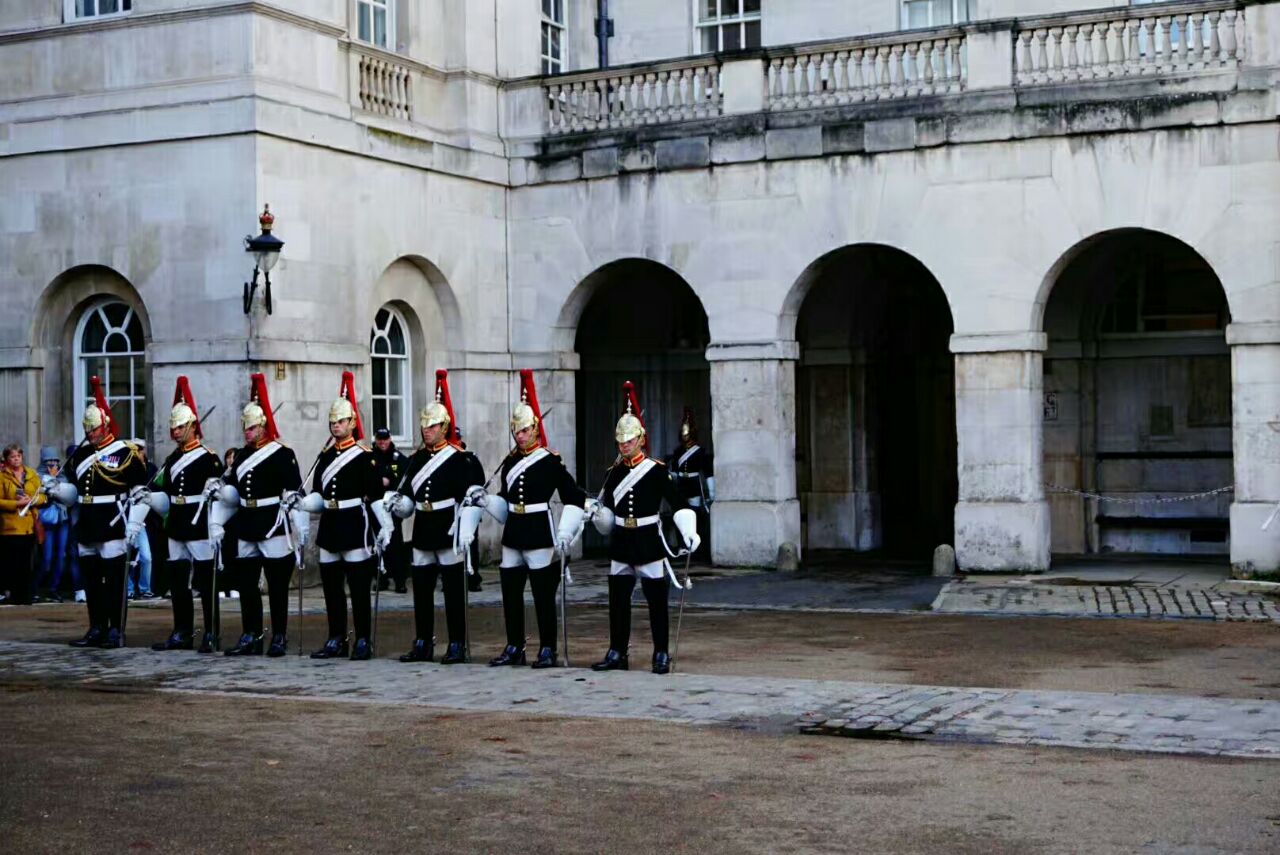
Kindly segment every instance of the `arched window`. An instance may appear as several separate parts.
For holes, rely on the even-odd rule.
[[[73,415],[73,424],[79,425],[84,406],[93,401],[89,377],[99,375],[109,405],[124,438],[142,437],[146,428],[145,410],[148,393],[144,357],[144,338],[141,322],[136,312],[124,302],[116,299],[106,299],[91,306],[82,316],[77,326],[74,359],[75,369],[74,392],[78,410]]]
[[[371,400],[373,429],[388,428],[396,442],[409,444],[412,437],[411,423],[412,407],[410,387],[410,350],[406,323],[398,311],[388,305],[378,311],[372,331],[370,347],[372,376],[372,391]]]

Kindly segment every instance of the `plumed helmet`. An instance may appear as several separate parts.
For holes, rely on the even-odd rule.
[[[87,431],[93,430],[101,426],[106,421],[106,414],[95,404],[89,404],[84,411],[82,422],[83,428]]]
[[[254,426],[266,424],[266,415],[264,409],[255,401],[251,401],[242,409],[242,420],[244,428],[247,429]]]
[[[683,411],[682,420],[680,427],[679,434],[682,441],[690,440],[696,438],[697,434],[697,427],[693,411],[691,407],[686,406]]]
[[[118,430],[103,391],[100,378],[93,375],[90,379],[90,384],[94,402],[88,405],[83,413],[82,426],[86,432],[96,429],[104,425],[107,426],[112,436],[118,436]]]
[[[351,419],[355,418],[355,409],[351,402],[345,397],[341,397],[334,400],[329,410],[328,419],[330,423],[336,422],[345,419]]]
[[[646,431],[640,416],[640,411],[636,397],[634,384],[628,380],[623,383],[624,401],[624,410],[615,427],[615,440],[619,443],[626,442],[646,435]]]
[[[194,398],[191,392],[188,379],[185,375],[181,375],[176,379],[174,396],[170,414],[170,429],[178,428],[194,422],[196,435],[201,437],[201,432]]]
[[[510,429],[513,434],[526,428],[536,427],[538,432],[538,445],[547,446],[547,438],[537,398],[532,369],[520,369],[521,384],[520,401],[513,409],[510,424]]]
[[[261,373],[252,373],[251,378],[250,402],[242,409],[242,422],[245,429],[260,425],[264,426],[264,435],[267,440],[275,440],[280,436],[275,423],[266,387],[265,376]]]
[[[447,409],[441,401],[437,400],[431,402],[421,410],[419,419],[420,423],[420,427],[425,428],[440,424],[449,425],[451,421],[450,416]]]
[[[172,406],[169,419],[169,424],[171,429],[181,427],[196,421],[196,415],[192,409],[184,402],[180,402]]]

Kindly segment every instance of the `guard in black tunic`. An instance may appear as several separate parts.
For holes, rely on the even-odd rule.
[[[692,408],[685,406],[679,432],[680,444],[668,459],[669,470],[685,503],[695,512],[701,545],[694,557],[697,561],[709,559],[710,508],[715,499],[715,486],[712,455],[698,442],[698,432]]]
[[[560,568],[552,564],[557,547],[566,555],[583,522],[586,495],[570,475],[561,457],[547,446],[531,370],[523,369],[521,375],[521,401],[514,409],[510,424],[516,447],[500,466],[498,495],[487,495],[480,489],[473,490],[467,504],[479,504],[500,523],[504,524],[500,573],[507,643],[503,651],[488,663],[493,666],[526,664],[524,625],[524,591],[526,578],[532,589],[540,639],[539,652],[533,668],[558,667],[556,594],[561,580]],[[564,506],[558,531],[554,525],[549,502],[557,493]]]
[[[383,490],[395,490],[401,482],[410,459],[397,448],[387,427],[375,429],[372,449]],[[392,538],[387,547],[384,558],[387,572],[378,582],[379,590],[386,591],[394,581],[396,593],[407,593],[409,559],[408,550],[403,538],[402,521],[394,517],[394,528]]]
[[[118,429],[102,392],[100,380],[95,376],[90,379],[95,402],[86,408],[82,422],[86,435],[69,462],[71,481],[45,487],[54,500],[67,507],[80,504],[76,532],[79,559],[86,596],[90,626],[85,635],[70,644],[76,647],[119,648],[125,644],[123,621],[127,553],[134,545],[143,528],[148,505],[130,502],[130,492],[147,483],[148,473],[138,448],[131,443],[117,438]]]
[[[263,613],[259,579],[264,573],[267,581],[272,633],[268,656],[278,657],[286,654],[289,587],[296,560],[294,550],[302,544],[291,536],[288,510],[282,500],[301,485],[301,475],[294,451],[279,442],[263,374],[251,374],[251,396],[241,415],[246,445],[239,450],[231,468],[224,474],[224,485],[214,482],[219,508],[209,507],[209,540],[219,545],[225,534],[223,526],[227,513],[235,513],[238,537],[236,571],[239,577],[233,587],[239,592],[242,620],[242,634],[237,644],[224,652],[228,655],[259,655],[263,653]],[[305,538],[305,530],[297,536]]]
[[[438,578],[442,580],[449,642],[440,664],[454,664],[466,661],[467,622],[464,571],[464,556],[468,554],[479,523],[480,507],[468,507],[463,514],[463,501],[470,490],[483,484],[485,476],[477,456],[462,449],[447,382],[447,372],[441,368],[437,373],[435,400],[421,411],[419,420],[423,446],[411,457],[403,479],[383,500],[400,519],[414,515],[411,570],[413,585],[416,638],[410,651],[399,658],[403,662],[432,661],[434,653],[434,594]]]
[[[610,647],[603,660],[591,666],[596,671],[627,670],[631,617],[631,600],[638,575],[647,602],[654,645],[652,672],[663,675],[670,671],[669,640],[669,579],[679,585],[668,559],[674,556],[663,537],[659,513],[664,500],[674,511],[674,521],[687,549],[693,553],[699,545],[694,512],[687,507],[663,463],[645,454],[645,431],[631,381],[624,384],[625,411],[614,429],[619,455],[606,478],[600,500],[592,502],[589,511],[599,533],[610,536],[610,573],[608,583],[610,619]]]
[[[296,499],[298,509],[320,514],[317,542],[328,624],[328,641],[310,656],[314,659],[345,658],[364,661],[372,658],[371,633],[372,625],[371,586],[379,565],[375,550],[383,550],[390,541],[395,526],[380,501],[375,509],[369,505],[384,494],[374,455],[357,441],[364,436],[356,406],[353,373],[344,371],[339,398],[334,401],[328,414],[332,442],[318,457],[310,494]],[[354,647],[348,648],[346,585],[350,592],[352,620],[356,637]],[[371,514],[378,513],[378,526]]]
[[[217,453],[203,444],[201,427],[187,377],[179,375],[170,414],[170,436],[178,444],[164,462],[152,485],[164,498],[164,530],[168,537],[169,576],[174,620],[173,632],[167,640],[152,645],[154,650],[191,650],[194,645],[193,579],[201,590],[204,634],[199,652],[212,653],[218,645],[215,629],[214,613],[217,597],[213,544],[209,541],[207,522],[204,518],[205,486],[212,479],[219,479],[224,471],[223,462]]]

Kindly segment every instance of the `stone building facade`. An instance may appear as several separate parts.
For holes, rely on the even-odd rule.
[[[411,444],[435,367],[448,367],[466,438],[490,467],[503,455],[516,368],[535,368],[552,442],[591,490],[607,467],[620,380],[636,379],[657,451],[672,447],[682,406],[693,406],[717,467],[711,550],[717,563],[772,565],[781,546],[920,554],[949,541],[965,570],[1046,569],[1052,553],[1223,553],[1241,574],[1280,569],[1280,527],[1261,528],[1280,498],[1280,1],[1208,0],[1095,8],[1075,0],[611,0],[608,68],[599,70],[594,3],[587,0],[36,0],[0,6],[0,265],[8,307],[0,316],[0,432],[36,443],[72,440],[89,373],[102,373],[131,433],[161,440],[175,376],[189,374],[215,446],[234,444],[249,369],[266,371],[284,435],[306,458],[325,438],[324,416],[343,368],[357,369],[365,415]],[[285,248],[272,276],[273,310],[241,304],[252,266],[241,241],[268,202]]]

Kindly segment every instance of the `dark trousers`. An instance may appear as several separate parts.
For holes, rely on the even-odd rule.
[[[243,631],[247,635],[259,636],[263,634],[263,611],[259,580],[260,573],[266,573],[272,631],[272,635],[286,635],[287,629],[290,583],[294,567],[294,559],[291,555],[280,558],[268,558],[254,557],[237,559],[238,580],[235,586],[240,595]]]
[[[532,590],[539,633],[539,648],[557,649],[558,622],[556,608],[556,594],[560,581],[560,571],[557,564],[538,569],[531,569],[523,565],[517,567],[501,568],[500,573],[505,625],[508,645],[523,649],[525,645],[524,590],[527,579]]]
[[[463,564],[446,567],[436,564],[411,566],[412,574],[416,637],[432,644],[434,634],[434,595],[438,578],[443,582],[445,609],[449,642],[465,643],[466,635],[465,572]]]
[[[352,622],[354,626],[356,640],[370,639],[372,626],[371,584],[376,571],[376,557],[358,562],[349,562],[342,560],[320,564],[320,570],[330,638],[334,639],[346,637],[347,631],[347,607],[345,586],[350,592]]]
[[[608,580],[610,623],[610,648],[624,654],[628,651],[631,628],[631,601],[637,577],[628,575],[611,575]],[[665,576],[658,579],[641,578],[641,586],[647,601],[655,654],[668,652],[669,638],[669,609],[668,604],[669,580]]]
[[[204,633],[215,632],[213,610],[216,594],[207,593],[214,589],[211,578],[214,566],[214,561],[196,561],[178,560],[168,562],[167,568],[174,615],[174,632],[187,636],[194,635],[194,604],[192,588],[196,586],[201,593]]]
[[[90,626],[105,631],[111,628],[124,629],[124,607],[126,602],[124,589],[126,562],[125,556],[105,560],[98,556],[82,556],[80,560],[82,576],[85,587]]]
[[[33,600],[35,578],[32,561],[35,539],[33,534],[26,535],[8,535],[0,536],[0,554],[7,569],[2,585],[10,591],[10,602],[14,604],[31,604]]]

